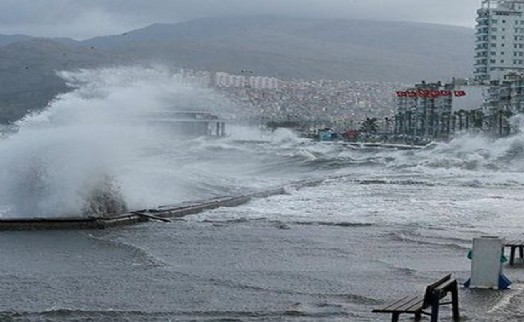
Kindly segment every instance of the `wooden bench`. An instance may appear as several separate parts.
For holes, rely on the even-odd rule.
[[[504,246],[510,248],[510,257],[509,264],[514,266],[515,252],[518,247],[519,251],[519,254],[520,258],[524,258],[524,241],[520,240],[510,240],[506,242]]]
[[[398,322],[400,314],[405,313],[414,314],[416,322],[421,319],[422,314],[430,316],[432,322],[438,321],[439,307],[438,306],[452,304],[452,315],[454,321],[459,321],[458,292],[458,285],[456,280],[451,278],[451,273],[426,287],[424,296],[405,296],[372,311],[378,313],[392,313],[392,322]],[[451,301],[445,302],[440,302],[449,294],[451,294]],[[431,308],[431,312],[424,312],[426,308]]]

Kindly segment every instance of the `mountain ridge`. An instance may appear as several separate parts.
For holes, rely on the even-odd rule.
[[[468,77],[472,72],[473,58],[474,32],[470,28],[407,22],[391,22],[359,20],[297,18],[285,18],[273,16],[254,16],[256,17],[203,18],[175,24],[154,24],[119,35],[91,38],[80,43],[114,52],[135,50],[133,54],[140,59],[150,58],[160,60],[165,63],[191,68],[202,68],[198,54],[214,61],[213,71],[235,72],[226,54],[243,57],[247,65],[237,69],[249,69],[257,73],[257,69],[269,71],[272,76],[287,78],[305,77],[311,79],[318,78],[316,72],[307,73],[308,68],[316,69],[317,62],[322,60],[323,77],[339,79],[390,81],[418,81],[422,79],[439,79],[455,77]],[[278,68],[286,69],[287,60],[301,60],[302,64],[296,64],[296,70],[283,73]],[[199,48],[201,52],[195,52],[194,60],[182,54],[188,45]],[[160,40],[164,45],[155,52],[154,47]],[[260,61],[260,56],[266,54],[272,57],[264,61]],[[173,55],[168,58],[169,53],[180,53],[181,57]],[[364,66],[353,69],[355,62]],[[217,57],[211,57],[215,49]],[[255,55],[256,59],[250,59],[249,55]]]
[[[298,79],[311,80],[315,79],[381,81],[391,82],[446,81],[454,77],[465,78],[471,75],[473,61],[474,31],[469,28],[420,23],[310,18],[294,18],[274,16],[253,16],[249,17],[218,17],[202,18],[179,23],[158,23],[117,35],[97,37],[81,41],[65,38],[45,38],[22,35],[0,35],[0,122],[9,122],[22,116],[26,111],[42,109],[56,94],[69,90],[64,82],[56,75],[56,71],[119,65],[160,63],[170,67],[240,74],[247,69],[254,75],[277,77],[284,80]]]

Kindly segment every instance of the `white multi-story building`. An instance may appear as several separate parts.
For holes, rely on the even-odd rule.
[[[256,89],[279,89],[279,80],[273,77],[253,76],[247,77],[240,75],[233,75],[223,72],[217,72],[215,75],[215,85],[218,87],[240,88],[244,87],[248,87]]]
[[[501,136],[510,134],[511,130],[509,118],[516,113],[524,113],[524,0],[481,0],[481,8],[477,10],[476,40],[474,70],[475,83],[464,80],[447,84],[422,82],[407,90],[397,92],[397,108],[395,133],[425,138],[447,138],[455,132],[464,130],[485,131]]]
[[[504,79],[504,76],[510,73],[515,73],[524,72],[524,0],[482,0],[481,7],[477,12],[475,59],[474,75],[476,82],[496,84]]]
[[[273,77],[252,76],[250,77],[249,78],[249,83],[252,88],[259,89],[278,89],[279,85],[279,81],[278,79]]]
[[[215,75],[215,85],[218,87],[227,87],[240,88],[245,86],[246,82],[246,78],[243,76],[237,75],[233,75],[223,72],[217,72]]]

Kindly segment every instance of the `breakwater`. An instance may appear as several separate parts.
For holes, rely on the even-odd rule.
[[[65,230],[72,229],[76,230],[85,229],[105,229],[123,225],[128,225],[153,220],[166,221],[170,221],[170,218],[180,218],[186,216],[221,207],[235,207],[246,203],[255,198],[263,198],[286,193],[286,188],[290,188],[299,189],[305,187],[318,185],[326,179],[317,179],[315,180],[305,180],[294,182],[285,186],[237,196],[226,196],[203,200],[193,201],[170,205],[166,205],[153,208],[137,210],[122,214],[108,214],[100,216],[86,217],[37,218],[0,219],[0,231],[13,230]]]

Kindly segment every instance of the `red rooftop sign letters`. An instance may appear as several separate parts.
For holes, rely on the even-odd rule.
[[[435,98],[441,96],[452,96],[459,97],[467,95],[466,91],[460,90],[451,91],[449,90],[420,90],[416,91],[397,91],[396,93],[397,97],[412,97]]]

